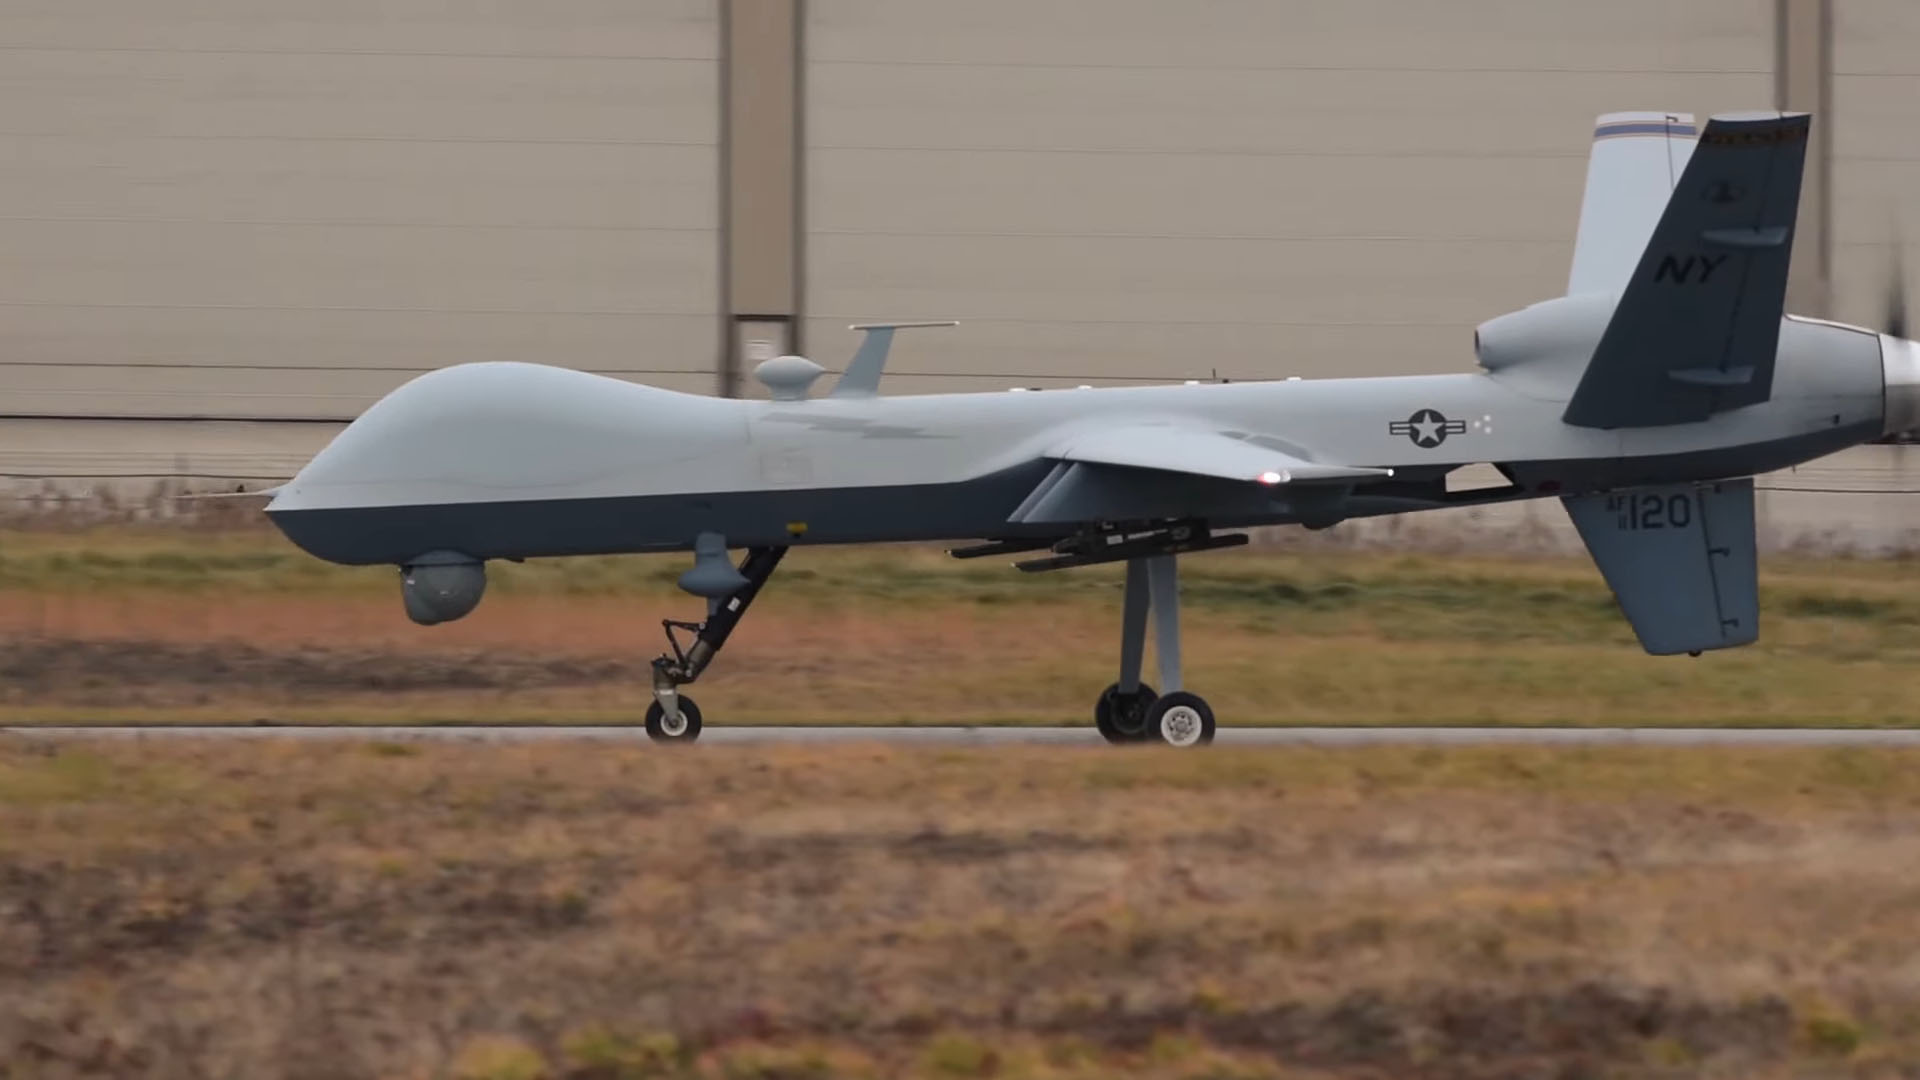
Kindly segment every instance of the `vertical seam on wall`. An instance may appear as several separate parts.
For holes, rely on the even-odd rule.
[[[1828,317],[1831,308],[1832,188],[1833,133],[1835,114],[1833,11],[1832,0],[1819,0],[1819,108],[1822,114],[1816,120],[1818,127],[1818,142],[1814,148],[1819,154],[1819,196],[1818,215],[1820,230],[1818,262],[1821,291],[1821,317]]]
[[[1786,111],[1788,102],[1788,64],[1790,4],[1792,0],[1774,0],[1774,69],[1773,74],[1775,107],[1777,111]]]
[[[723,397],[736,397],[737,381],[735,342],[736,336],[731,287],[731,245],[733,234],[731,187],[731,150],[732,98],[730,86],[732,62],[732,0],[719,0],[718,122],[717,171],[718,224],[717,233],[719,271],[717,317],[720,328],[718,350],[715,356],[717,393]]]
[[[792,88],[793,108],[791,154],[791,243],[792,247],[790,345],[792,352],[805,356],[806,284],[806,211],[808,154],[806,138],[807,78],[807,0],[793,0],[792,16],[793,62],[794,67]]]

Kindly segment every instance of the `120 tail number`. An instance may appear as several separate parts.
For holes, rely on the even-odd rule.
[[[1691,495],[1685,493],[1666,495],[1653,493],[1611,495],[1606,508],[1617,515],[1617,528],[1627,531],[1640,531],[1689,528],[1692,522],[1693,502]]]

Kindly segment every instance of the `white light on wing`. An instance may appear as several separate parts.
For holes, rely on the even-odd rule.
[[[1262,484],[1271,485],[1280,484],[1286,480],[1286,475],[1280,472],[1268,470],[1259,475],[1258,479]]]

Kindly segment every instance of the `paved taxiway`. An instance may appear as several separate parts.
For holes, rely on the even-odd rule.
[[[1293,728],[1227,728],[1219,731],[1216,746],[1299,745],[1334,746],[1382,744],[1495,745],[1739,745],[1920,747],[1920,729],[1496,728],[1359,728],[1297,727]],[[503,742],[553,740],[647,741],[639,727],[521,726],[510,727],[264,726],[218,727],[0,727],[0,735],[51,738],[127,737],[156,738],[324,739],[329,738],[384,740],[422,739]],[[1098,745],[1101,738],[1089,727],[738,727],[708,727],[700,742],[720,744],[763,742],[827,743],[844,742]]]

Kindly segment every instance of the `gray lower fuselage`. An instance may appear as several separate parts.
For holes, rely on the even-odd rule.
[[[1070,528],[1013,524],[1008,519],[1055,467],[1048,451],[1076,431],[1121,423],[1219,432],[1314,462],[1394,469],[1393,478],[1347,486],[1262,484],[1143,472],[1138,519],[1198,518],[1218,527],[1311,523],[1472,503],[1746,475],[1787,467],[1878,437],[1890,424],[1881,337],[1853,328],[1788,318],[1783,324],[1771,399],[1693,423],[1606,430],[1568,425],[1561,418],[1585,356],[1544,356],[1468,374],[780,401],[731,400],[676,393],[555,367],[501,363],[466,365],[425,374],[375,404],[276,494],[267,512],[292,541],[318,557],[347,564],[403,563],[428,551],[455,551],[481,559],[688,549],[700,533],[719,533],[733,546],[1044,537]],[[1446,473],[1477,462],[1498,465],[1512,484],[1485,492],[1446,494]]]

